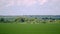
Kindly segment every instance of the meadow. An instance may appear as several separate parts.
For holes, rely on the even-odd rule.
[[[15,24],[5,23],[1,23],[0,26],[0,34],[60,34],[60,24]]]

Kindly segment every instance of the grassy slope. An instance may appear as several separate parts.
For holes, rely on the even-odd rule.
[[[60,34],[60,24],[0,24],[0,34]]]

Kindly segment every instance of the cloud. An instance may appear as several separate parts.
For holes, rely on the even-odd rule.
[[[1,0],[0,1],[0,8],[2,4],[3,6],[7,7],[16,5],[19,6],[31,6],[38,3],[39,5],[43,5],[50,0]],[[51,0],[53,2],[58,2],[59,1],[60,3],[60,0]]]
[[[1,9],[5,7],[16,6],[23,6],[28,7],[38,3],[40,5],[45,5],[45,3],[50,2],[48,1],[55,3],[56,3],[60,2],[60,0],[0,0],[0,9]]]
[[[6,5],[5,6],[7,7],[15,5],[19,5],[20,7],[20,5],[29,6],[33,5],[39,2],[41,6],[42,5],[48,0],[0,0],[0,3],[3,4],[5,3]]]
[[[56,2],[60,1],[60,0],[51,0],[55,2]]]
[[[13,6],[15,4],[14,0],[9,0],[8,2],[7,0],[7,4],[6,7]]]
[[[49,0],[39,0],[37,1],[41,4],[39,5],[43,5]]]
[[[39,5],[42,5],[46,3],[48,1],[46,0],[17,0],[17,4],[20,5],[25,5],[23,6],[27,5],[25,6],[30,6],[35,4],[39,2]]]
[[[52,13],[53,14],[54,12],[57,12],[58,11],[59,14],[59,7],[60,7],[59,4],[60,3],[60,0],[0,0],[0,14],[4,14],[4,13],[8,15],[9,14],[9,15],[14,15],[14,14],[31,14],[31,13],[34,14],[35,13],[35,14],[44,14],[44,13],[47,14],[47,12],[51,14]],[[38,3],[39,5],[43,5],[44,7],[42,7],[37,5]],[[37,6],[37,8],[34,6],[34,3]],[[48,5],[45,5],[46,2]],[[13,6],[10,8],[10,6]],[[24,7],[21,7],[21,6],[24,6]],[[26,8],[27,6],[28,8]],[[56,9],[55,7],[57,7]],[[38,10],[39,12],[37,12]],[[50,13],[50,11],[52,12]],[[54,4],[56,4],[54,5]],[[31,6],[31,8],[30,7]],[[16,12],[16,11],[18,11]],[[34,7],[33,6],[34,6]],[[36,9],[35,9],[36,8]],[[10,10],[11,10],[11,11]],[[49,11],[48,11],[49,10]],[[2,12],[3,11],[3,12]],[[29,12],[28,11],[29,11]],[[28,13],[27,13],[28,12]],[[52,13],[53,12],[53,13]]]
[[[35,0],[17,0],[17,4],[19,5],[30,6],[37,3],[36,2]]]

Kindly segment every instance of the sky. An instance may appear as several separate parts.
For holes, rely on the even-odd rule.
[[[60,0],[0,0],[0,15],[60,15]]]

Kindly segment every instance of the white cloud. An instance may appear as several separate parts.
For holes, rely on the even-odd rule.
[[[20,5],[29,6],[33,5],[39,2],[41,6],[42,5],[48,0],[0,0],[1,5],[2,4],[6,3],[5,7],[6,6],[7,7],[15,5],[19,5],[20,7]]]
[[[60,0],[51,0],[55,2],[56,2],[60,1]]]
[[[17,4],[20,5],[21,5],[21,4],[25,6],[26,4],[26,6],[30,6],[35,4],[39,2],[39,5],[42,5],[46,3],[48,1],[46,0],[17,0]]]
[[[7,1],[7,3],[6,7],[13,6],[15,4],[14,0],[9,0],[11,1]]]
[[[36,4],[36,1],[34,0],[17,0],[17,5],[19,5],[30,6]]]
[[[47,0],[0,0],[0,6],[1,8],[1,4],[5,4],[3,5],[7,7],[16,5],[19,6],[21,5],[26,6],[31,6],[37,3],[39,3],[39,5],[43,5],[47,2],[49,1]],[[60,1],[60,0],[51,0],[52,2],[56,2]]]
[[[43,5],[49,0],[39,0],[37,1],[41,4],[39,5]]]
[[[36,1],[34,0],[29,0],[27,1],[27,0],[22,3],[26,2],[24,3],[28,6],[30,6],[36,4]]]

